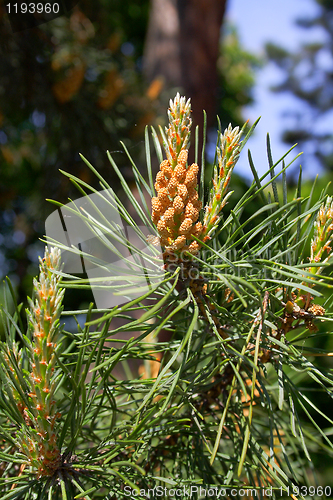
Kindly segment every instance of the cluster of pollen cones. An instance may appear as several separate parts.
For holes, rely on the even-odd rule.
[[[158,196],[152,198],[152,220],[156,224],[160,237],[160,244],[168,251],[174,252],[187,251],[193,254],[198,252],[200,245],[192,236],[199,238],[203,231],[203,227],[201,222],[197,222],[202,205],[201,201],[198,198],[197,183],[197,179],[199,168],[196,162],[187,167],[188,150],[184,149],[179,153],[175,169],[171,166],[169,160],[162,161],[159,172],[157,173],[155,187]]]

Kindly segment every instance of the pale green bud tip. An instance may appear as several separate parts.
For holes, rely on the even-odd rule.
[[[226,128],[223,134],[220,134],[220,138],[219,145],[217,148],[217,154],[219,166],[219,174],[221,178],[225,177],[229,171],[233,169],[239,157],[241,141],[240,141],[243,130],[244,129],[240,130],[238,126],[233,129],[231,124],[229,124],[228,128]]]
[[[186,97],[180,97],[179,91],[175,96],[174,100],[170,99],[169,104],[169,111],[175,118],[182,118],[185,114],[188,118],[191,112],[191,103],[189,98],[186,102]]]
[[[314,232],[314,236],[311,243],[311,251],[310,262],[326,262],[331,256],[331,249],[330,245],[332,241],[333,221],[333,197],[328,197],[325,204],[324,202],[320,208],[316,219],[314,223],[315,230]],[[316,272],[320,272],[320,268],[316,268]]]
[[[189,149],[190,129],[192,124],[192,120],[190,116],[191,112],[191,104],[189,98],[186,102],[186,97],[181,97],[178,92],[174,99],[175,100],[170,100],[170,106],[168,111],[169,127],[165,129],[167,142],[164,146],[167,158],[169,161],[171,166],[174,168],[177,163],[177,159],[180,152],[185,149]]]
[[[48,269],[53,270],[58,270],[60,269],[61,259],[61,252],[59,248],[57,247],[53,247],[49,250],[47,246],[45,248],[44,258],[42,260],[45,264]]]

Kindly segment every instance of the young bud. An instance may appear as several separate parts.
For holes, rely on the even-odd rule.
[[[6,390],[11,392],[11,398],[17,403],[17,407],[26,425],[17,431],[16,439],[20,446],[22,453],[26,455],[27,462],[37,470],[39,476],[51,476],[59,466],[61,461],[60,451],[55,440],[51,441],[51,436],[54,432],[53,428],[55,423],[50,423],[47,417],[55,412],[55,402],[49,398],[55,392],[56,382],[49,373],[55,361],[54,352],[60,332],[59,320],[64,290],[60,288],[60,273],[61,257],[59,248],[53,248],[49,251],[46,246],[44,259],[40,259],[40,273],[39,280],[34,280],[33,298],[29,300],[30,308],[27,312],[31,337],[26,340],[28,348],[24,354],[29,364],[30,371],[24,370],[21,360],[23,351],[19,351],[15,345],[8,346],[8,354],[7,358],[8,368],[13,374]]]
[[[314,226],[314,235],[311,244],[311,248],[310,263],[326,263],[331,258],[332,252],[331,244],[333,236],[333,197],[328,197],[325,203],[322,204],[319,210]],[[314,274],[321,274],[323,267],[312,267],[308,270]]]
[[[166,130],[166,139],[164,143],[167,159],[162,161],[160,165],[160,170],[157,174],[155,186],[158,196],[152,198],[152,221],[156,224],[160,237],[160,244],[165,247],[166,252],[170,251],[178,253],[184,248],[193,248],[186,246],[187,240],[192,241],[194,236],[199,236],[203,226],[196,225],[202,205],[198,198],[197,188],[199,167],[196,163],[186,167],[190,134],[191,120],[190,116],[191,110],[190,101],[177,94],[174,101],[170,101],[170,108],[168,112],[169,126]],[[195,245],[195,251],[199,245]]]
[[[219,142],[216,151],[219,164],[214,166],[214,175],[212,181],[212,186],[208,204],[205,209],[204,222],[205,229],[202,234],[202,238],[208,236],[216,229],[220,218],[218,215],[225,205],[227,200],[231,193],[227,193],[229,183],[233,169],[239,157],[241,143],[240,139],[246,124],[239,131],[239,127],[233,128],[230,123],[228,128],[220,135]]]

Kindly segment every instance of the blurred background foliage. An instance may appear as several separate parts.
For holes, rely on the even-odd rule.
[[[90,182],[95,183],[77,154],[81,151],[106,177],[108,167],[105,150],[118,148],[121,139],[129,144],[143,133],[137,125],[153,106],[143,87],[140,77],[140,61],[148,12],[148,2],[136,3],[113,2],[111,9],[109,2],[83,2],[66,16],[62,16],[37,28],[13,34],[3,6],[1,13],[1,67],[0,71],[1,113],[1,236],[1,274],[10,274],[18,288],[22,299],[31,282],[31,274],[36,275],[37,255],[41,253],[42,246],[37,240],[44,232],[44,220],[54,207],[45,202],[45,198],[55,198],[63,202],[73,193],[69,182],[58,172],[59,167]]]
[[[320,168],[333,172],[333,134],[332,130],[333,116],[333,9],[331,0],[313,0],[318,8],[318,14],[311,17],[303,13],[295,22],[311,35],[311,31],[319,28],[323,31],[322,42],[314,42],[303,44],[298,51],[292,52],[271,43],[266,45],[266,52],[269,60],[274,62],[281,71],[281,81],[272,89],[277,92],[287,92],[293,95],[295,99],[295,105],[294,109],[285,110],[283,118],[287,123],[283,137],[284,141],[291,145],[298,143],[299,149],[305,153],[302,162],[310,168]]]

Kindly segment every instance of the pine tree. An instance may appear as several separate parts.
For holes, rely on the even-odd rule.
[[[333,226],[333,201],[324,191],[317,203],[312,203],[313,194],[303,199],[301,174],[294,198],[288,202],[285,156],[274,163],[268,139],[268,172],[259,179],[249,152],[254,181],[229,214],[226,205],[232,184],[232,171],[255,125],[245,134],[247,126],[219,130],[212,183],[207,190],[204,184],[204,163],[196,156],[194,164],[187,164],[191,130],[191,103],[178,94],[170,103],[168,128],[160,130],[164,154],[156,130],[146,131],[147,180],[127,151],[141,203],[128,186],[110,153],[108,157],[142,225],[138,224],[107,183],[85,158],[85,163],[99,179],[103,190],[98,192],[76,176],[65,173],[87,198],[87,205],[74,204],[66,211],[79,219],[104,248],[116,252],[133,272],[130,279],[122,267],[123,284],[118,275],[82,279],[60,268],[60,251],[64,257],[70,252],[105,270],[108,264],[102,251],[96,256],[86,248],[55,241],[42,260],[40,279],[34,283],[34,298],[30,301],[28,333],[24,328],[19,305],[13,318],[3,306],[2,315],[7,337],[1,344],[0,371],[2,386],[0,391],[2,499],[147,498],[147,494],[199,498],[205,495],[242,497],[322,496],[331,494],[329,488],[323,489],[313,467],[310,456],[332,457],[332,444],[323,422],[332,425],[330,415],[318,408],[314,392],[307,391],[307,380],[312,380],[329,405],[332,394],[332,372],[324,360],[331,354],[320,346],[320,336],[329,335],[332,310],[331,245]],[[60,311],[65,289],[91,287],[118,297],[121,292],[127,299],[108,310],[93,305],[82,311]],[[61,326],[61,318],[86,314],[85,325],[74,334]],[[96,199],[118,210],[124,224],[134,232],[122,230],[119,223],[101,211]],[[141,272],[147,279],[163,267],[162,276],[143,291],[135,280]],[[240,220],[246,206],[259,199],[261,206],[245,223]],[[161,165],[154,183],[151,161],[151,141]],[[161,338],[162,329],[170,336],[166,341]],[[281,164],[283,170],[275,175],[275,168]]]

